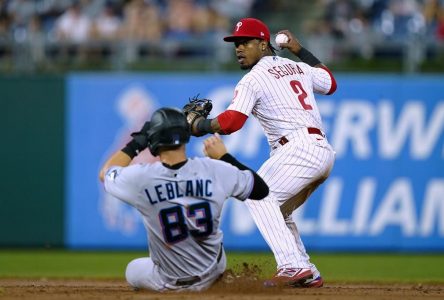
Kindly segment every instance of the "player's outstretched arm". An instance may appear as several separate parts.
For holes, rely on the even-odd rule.
[[[252,191],[248,199],[258,200],[262,199],[268,195],[269,191],[268,185],[264,181],[258,174],[246,166],[241,163],[228,152],[218,133],[208,138],[204,142],[204,154],[209,157],[214,159],[218,159],[227,162],[241,170],[248,170],[252,172],[254,179],[254,183]]]
[[[124,152],[120,150],[116,152],[104,163],[99,173],[99,178],[103,183],[104,181],[105,175],[108,170],[111,166],[120,166],[125,167],[129,165],[132,160],[132,159],[129,155]]]
[[[142,151],[147,148],[148,144],[148,137],[145,135],[149,128],[149,122],[146,122],[140,131],[132,133],[131,135],[133,138],[124,148],[120,150],[115,152],[104,164],[101,169],[99,173],[99,179],[103,182],[106,173],[111,166],[120,166],[125,167],[129,165],[133,158],[139,154]]]
[[[232,110],[227,110],[219,114],[216,118],[212,119],[206,119],[202,118],[196,122],[196,126],[192,127],[193,135],[203,135],[209,133],[230,134],[240,129],[244,124],[248,118],[248,116],[238,111]]]

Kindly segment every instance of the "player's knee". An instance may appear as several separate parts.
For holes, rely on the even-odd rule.
[[[128,264],[126,269],[125,276],[127,281],[132,287],[139,288],[145,288],[145,282],[149,275],[152,265],[152,261],[148,258],[138,258],[133,260]]]
[[[139,276],[138,277],[137,267],[138,263],[137,262],[138,259],[134,259],[136,260],[133,260],[128,264],[126,268],[125,275],[127,281],[130,286],[134,287],[138,287],[137,284],[137,279]]]

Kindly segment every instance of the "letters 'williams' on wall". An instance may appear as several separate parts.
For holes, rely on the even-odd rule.
[[[338,76],[338,90],[334,95],[318,97],[318,103],[324,122],[324,129],[336,152],[336,163],[331,176],[294,215],[307,247],[320,250],[444,250],[444,100],[443,77],[403,77],[378,75],[344,76]],[[235,84],[243,74],[213,76],[166,74],[110,75],[74,75],[68,81],[67,184],[67,245],[73,247],[146,247],[146,237],[136,211],[105,194],[97,180],[98,168],[107,156],[126,142],[131,131],[137,130],[152,111],[161,106],[181,107],[189,97],[197,94],[214,100],[213,117],[225,109],[232,100]],[[240,202],[228,201],[222,222],[225,245],[232,249],[268,249],[244,205]],[[257,169],[269,154],[267,143],[257,122],[251,115],[241,130],[224,138],[228,148],[242,161]],[[202,155],[202,138],[193,138],[187,150],[191,156]],[[145,153],[139,160],[152,162],[155,158]],[[84,222],[76,222],[81,217]]]

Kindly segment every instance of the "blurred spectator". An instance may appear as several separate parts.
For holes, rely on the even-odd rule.
[[[40,18],[43,30],[46,32],[51,32],[54,27],[55,22],[61,14],[63,14],[72,4],[73,0],[39,0],[37,7],[37,13]]]
[[[8,13],[10,17],[10,30],[14,43],[18,44],[22,44],[26,42],[27,38],[27,27],[29,21],[35,13],[36,9],[34,1],[20,0],[12,0],[6,3],[7,14]],[[22,51],[21,47],[14,48],[18,51]]]
[[[0,41],[6,41],[9,35],[8,33],[9,27],[8,20],[6,16],[2,15],[0,15]]]
[[[230,26],[230,20],[213,9],[209,8],[205,6],[198,6],[194,11],[194,17],[192,20],[191,27],[193,34],[197,37],[210,37],[217,36],[220,34],[224,35],[228,33],[227,30]]]
[[[210,0],[210,6],[214,9],[220,14],[228,18],[233,19],[238,19],[250,16],[251,9],[255,2],[255,0]]]
[[[88,17],[84,15],[78,2],[74,2],[71,7],[56,20],[55,29],[56,36],[59,41],[72,43],[75,44],[82,44],[89,40],[89,34],[91,30],[91,22]]]
[[[192,23],[195,16],[195,8],[194,4],[192,0],[168,0],[165,16],[166,24],[166,37],[169,38],[179,40],[190,39],[192,32]],[[200,11],[201,17],[206,18],[203,14],[207,14],[201,10]]]
[[[30,58],[34,64],[39,64],[45,61],[45,33],[43,32],[42,25],[40,18],[36,15],[34,15],[28,24],[28,36],[27,40],[29,44],[30,54]]]
[[[91,35],[94,39],[103,40],[115,40],[119,38],[118,34],[121,27],[121,21],[116,12],[115,6],[108,2],[104,7],[100,13],[93,21]]]
[[[129,40],[142,41],[158,41],[161,39],[163,32],[163,26],[160,15],[159,8],[155,5],[154,1],[132,0],[125,6],[124,11],[122,34],[122,38]]]
[[[0,42],[4,42],[8,39],[9,33],[9,27],[10,29],[9,20],[9,15],[7,14],[6,5],[6,0],[0,0]],[[1,48],[0,50],[1,52]]]
[[[26,26],[30,20],[36,12],[36,2],[27,0],[11,0],[7,2],[7,11],[11,18],[14,25],[19,26]]]
[[[159,8],[154,1],[140,0],[133,0],[125,5],[123,13],[123,21],[120,38],[124,41],[124,46],[121,45],[120,50],[122,57],[119,64],[125,63],[126,64],[135,62],[140,54],[141,48],[146,42],[153,43],[159,42],[163,35],[163,24],[160,13]],[[148,47],[151,52],[154,47]]]
[[[203,6],[199,6],[194,9],[194,16],[191,21],[191,24],[190,29],[193,34],[200,37],[204,37],[209,34],[213,33],[214,28],[213,24],[214,18],[216,15],[212,13],[213,12]]]
[[[228,34],[228,30],[231,25],[230,20],[213,9],[206,6],[201,5],[194,8],[194,16],[191,23],[191,31],[194,36],[200,38],[212,38],[217,36],[224,35]]]
[[[423,12],[427,28],[427,32],[432,38],[436,37],[440,40],[444,39],[444,0],[426,0],[424,4],[424,8]]]
[[[397,40],[401,40],[406,38],[412,34],[420,34],[425,28],[425,22],[420,10],[418,4],[415,0],[391,0],[386,10],[383,11],[380,26],[381,32],[387,37]]]
[[[329,1],[325,8],[325,19],[330,25],[332,35],[338,38],[343,38],[347,35],[349,27],[349,21],[354,17],[357,10],[354,1],[344,0],[338,0],[336,1]]]
[[[104,7],[108,4],[106,0],[77,0],[82,8],[82,11],[85,16],[92,20],[100,15],[103,11]]]
[[[444,40],[444,13],[441,13],[441,15],[438,24],[437,28],[436,33],[437,38],[442,41]]]

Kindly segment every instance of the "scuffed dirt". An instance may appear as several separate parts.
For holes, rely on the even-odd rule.
[[[0,300],[7,300],[28,299],[37,300],[48,299],[52,300],[67,299],[73,300],[80,299],[104,299],[111,300],[140,299],[155,300],[175,299],[188,300],[221,299],[225,300],[272,299],[288,300],[292,299],[325,300],[346,299],[350,300],[383,299],[391,300],[428,299],[444,299],[444,284],[401,284],[341,283],[337,282],[333,283],[326,282],[324,288],[314,289],[290,288],[265,288],[259,276],[261,272],[258,266],[244,264],[237,269],[228,270],[220,280],[211,288],[203,292],[195,292],[179,293],[175,292],[163,293],[142,290],[134,291],[128,286],[124,280],[106,279],[50,279],[44,278],[32,279],[0,278]]]

